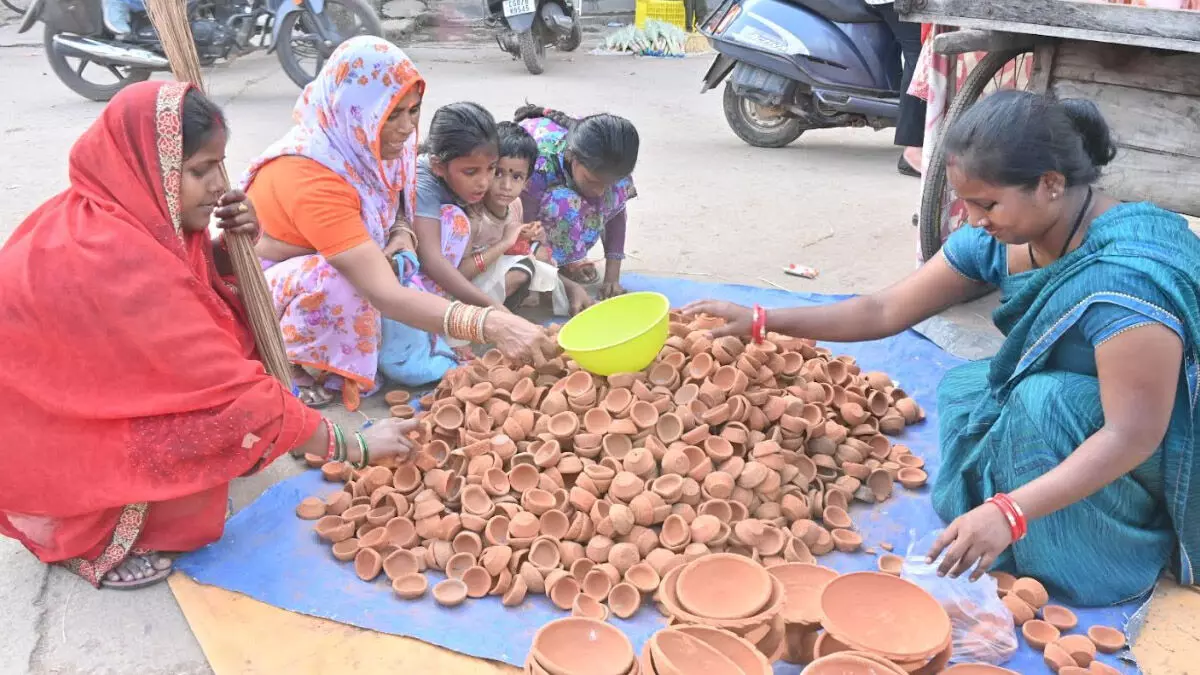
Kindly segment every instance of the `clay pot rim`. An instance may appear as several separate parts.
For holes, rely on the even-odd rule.
[[[597,633],[605,633],[619,638],[618,642],[626,648],[628,655],[628,662],[625,661],[624,654],[612,654],[614,662],[619,662],[613,672],[628,673],[635,667],[636,655],[629,640],[619,629],[605,622],[585,617],[566,617],[549,622],[541,627],[534,635],[529,655],[540,666],[552,675],[571,675],[571,671],[552,661],[539,647],[548,635],[558,630],[568,630],[576,624],[582,624],[585,628],[579,629]]]
[[[454,578],[447,578],[434,585],[432,592],[437,602],[446,606],[451,606],[456,605],[462,602],[466,599],[468,589],[467,584],[460,579]],[[447,593],[452,593],[449,598],[445,597]],[[453,603],[453,605],[446,605],[447,601]]]
[[[694,623],[728,629],[735,632],[739,629],[762,625],[772,620],[782,612],[785,604],[786,590],[783,584],[778,578],[771,576],[773,589],[770,601],[761,613],[747,618],[734,620],[722,620],[708,619],[691,614],[680,606],[675,596],[674,587],[679,575],[687,565],[676,566],[663,575],[659,587],[660,591],[657,597],[669,613],[685,623]]]
[[[808,600],[806,607],[793,607],[785,601],[784,616],[786,622],[810,627],[820,625],[823,615],[820,606],[820,594],[828,583],[841,574],[834,569],[814,563],[786,563],[767,568],[768,573],[781,580],[786,590],[788,586],[787,578],[798,574],[797,585],[803,580],[802,588],[812,590],[812,595]],[[821,579],[825,580],[814,590],[812,583],[806,583],[810,579]],[[813,612],[805,612],[810,608]]]
[[[747,675],[770,675],[773,671],[771,663],[765,655],[751,643],[743,638],[727,630],[705,625],[683,625],[674,629],[707,643],[725,655]],[[759,672],[748,671],[742,665],[741,660],[735,660],[728,655],[727,651],[705,637],[717,636],[717,640],[737,646],[740,651],[744,651],[748,659],[752,660],[759,665]]]
[[[940,603],[929,593],[912,582],[890,575],[878,572],[855,572],[838,576],[827,584],[822,592],[820,606],[824,616],[822,623],[828,633],[833,635],[840,641],[856,650],[873,652],[894,660],[906,662],[928,660],[943,650],[951,635],[951,624],[949,616]],[[929,635],[934,629],[943,636],[935,646],[919,645],[906,652],[883,648],[895,645],[891,644],[883,646],[855,639],[854,622],[842,625],[846,613],[845,609],[856,605],[837,602],[836,598],[841,588],[862,582],[891,587],[906,595],[905,602],[895,604],[910,608],[920,603],[909,617],[920,617],[919,621],[907,620],[898,617],[893,626],[917,626],[930,628]],[[905,636],[906,639],[894,638],[893,642],[902,642],[907,645],[912,645],[914,636]]]

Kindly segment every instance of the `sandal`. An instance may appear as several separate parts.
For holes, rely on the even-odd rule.
[[[334,400],[334,396],[320,384],[305,386],[298,386],[298,397],[302,403],[313,409],[321,409],[331,404]]]
[[[580,260],[563,266],[560,271],[566,278],[577,283],[585,285],[589,285],[597,283],[600,279],[600,275],[593,262],[586,260]]]
[[[169,577],[173,570],[173,560],[157,553],[150,552],[143,554],[129,556],[112,570],[106,574],[101,583],[101,588],[110,588],[120,590],[130,590],[142,588],[162,582]]]

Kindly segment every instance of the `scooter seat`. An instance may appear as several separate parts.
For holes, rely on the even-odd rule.
[[[786,2],[808,9],[832,22],[839,23],[876,23],[884,21],[864,0],[786,0]]]

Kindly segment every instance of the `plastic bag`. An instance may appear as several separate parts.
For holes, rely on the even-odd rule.
[[[972,583],[967,574],[958,578],[938,577],[937,570],[940,560],[928,565],[924,557],[941,531],[937,531],[910,545],[902,569],[902,577],[918,585],[936,598],[949,614],[952,626],[952,652],[954,661],[971,662],[984,662],[998,666],[1009,660],[1015,653],[1019,645],[1012,615],[1000,599],[996,581],[989,574]]]

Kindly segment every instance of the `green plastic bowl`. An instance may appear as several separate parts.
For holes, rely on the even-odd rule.
[[[662,294],[650,292],[635,292],[615,297],[597,304],[580,313],[563,326],[558,335],[558,341],[563,350],[585,370],[599,376],[607,376],[617,373],[640,371],[652,363],[666,342],[669,332],[669,300]]]

